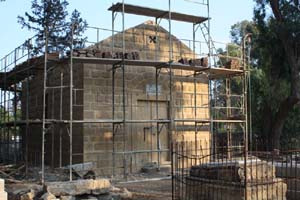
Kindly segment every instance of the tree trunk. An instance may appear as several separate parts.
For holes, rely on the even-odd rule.
[[[267,102],[264,106],[263,113],[263,128],[262,126],[263,136],[262,141],[260,141],[259,146],[260,144],[259,149],[262,150],[268,150],[272,149],[272,142],[270,140],[271,131],[272,127],[272,110],[269,104]]]
[[[298,102],[299,100],[298,98],[292,97],[291,96],[282,102],[277,113],[276,114],[273,121],[275,123],[270,125],[272,125],[271,129],[271,133],[270,133],[272,149],[268,149],[271,150],[276,149],[280,149],[280,139],[284,125],[289,113]]]
[[[286,23],[285,18],[281,11],[279,6],[281,2],[278,0],[270,0],[270,5],[273,12],[275,18],[278,24],[278,35],[281,41],[285,51],[288,63],[289,63],[290,75],[291,81],[290,79],[291,87],[289,97],[286,98],[281,104],[277,113],[274,118],[274,124],[271,134],[273,142],[273,148],[280,149],[280,139],[285,120],[287,119],[289,112],[293,109],[294,105],[300,101],[300,72],[299,74],[300,66],[300,60],[299,56],[297,52],[298,45],[296,40],[292,34],[288,28],[287,30],[288,23]]]

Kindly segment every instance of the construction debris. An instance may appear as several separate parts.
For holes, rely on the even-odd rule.
[[[131,199],[133,194],[125,188],[119,188],[113,187],[108,179],[98,179],[94,180],[90,179],[88,180],[82,180],[59,182],[51,182],[47,183],[43,186],[36,184],[31,183],[15,184],[11,184],[7,186],[8,195],[10,200],[33,200],[37,199],[46,200],[58,199],[63,200],[88,199],[103,199],[109,200],[113,199],[116,200]],[[0,191],[0,199],[2,200],[1,195]]]
[[[56,196],[55,196],[52,194],[48,192],[44,194],[41,198],[43,200],[53,200],[57,199]]]
[[[21,200],[19,199],[25,200],[29,200],[35,198],[35,197],[40,195],[43,194],[43,186],[33,183],[18,183],[16,184],[7,184],[6,186],[6,190],[8,194],[9,199],[12,200]]]
[[[46,191],[56,196],[72,196],[86,194],[90,194],[95,192],[97,194],[103,194],[108,193],[111,186],[109,180],[105,179],[98,179],[94,180],[90,179],[91,180],[80,180],[68,182],[54,182],[46,183]]]
[[[197,66],[208,67],[208,58],[206,57],[202,57],[204,58],[194,59],[182,58],[177,61],[180,63],[186,65]]]
[[[225,63],[225,68],[229,69],[240,70],[240,63],[238,59],[231,59]]]
[[[20,178],[20,179],[24,178],[24,173],[22,173],[23,168],[24,170],[25,165],[1,165],[0,168],[0,178],[4,178],[8,183],[18,183],[23,182],[16,179],[16,178]]]

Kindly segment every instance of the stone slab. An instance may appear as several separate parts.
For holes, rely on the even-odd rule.
[[[193,166],[190,171],[190,175],[195,177],[204,178],[215,180],[231,181],[236,182],[243,182],[245,179],[245,172],[244,168],[245,164],[243,162],[235,161],[223,161],[221,162],[215,162],[203,164],[201,165]],[[253,162],[248,162],[246,166],[247,174],[247,181],[252,182],[261,182],[275,178],[275,167],[271,164],[267,162],[263,161],[259,161],[253,160]]]
[[[7,192],[0,192],[0,199],[3,200],[7,200],[8,198]]]
[[[4,179],[0,179],[0,192],[3,192],[5,187],[5,183]]]
[[[186,199],[187,196],[189,200],[200,200],[198,199],[207,200],[221,200],[225,199],[236,200],[242,200],[246,199],[244,194],[246,194],[248,200],[273,200],[275,199],[286,200],[287,186],[282,179],[277,179],[273,182],[261,184],[250,184],[247,187],[247,192],[245,193],[245,187],[239,184],[233,182],[229,183],[225,183],[224,181],[214,181],[207,179],[196,179],[187,177],[186,189],[183,193],[179,194],[182,199]]]
[[[56,196],[73,196],[77,195],[90,194],[93,192],[102,193],[106,193],[108,192],[110,187],[111,187],[110,181],[107,179],[98,179],[94,180],[90,179],[88,180],[81,180],[66,182],[56,182],[46,183],[46,188],[48,192]]]

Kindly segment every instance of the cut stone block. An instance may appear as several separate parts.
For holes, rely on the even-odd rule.
[[[245,172],[244,165],[245,167],[244,161],[229,161],[227,162],[213,162],[201,165],[193,166],[190,171],[190,175],[195,177],[204,178],[215,180],[231,181],[236,182],[243,182],[245,179]],[[261,182],[275,178],[275,167],[271,164],[267,162],[263,161],[249,160],[246,165],[247,175],[247,182]]]
[[[0,199],[3,200],[7,200],[8,199],[7,192],[2,191],[1,193],[0,191]]]
[[[0,179],[0,192],[4,191],[5,185],[4,187],[5,183],[4,179]]]
[[[213,162],[195,166],[192,167],[190,171],[190,176],[186,178],[187,182],[186,184],[187,190],[179,196],[191,196],[190,200],[202,199],[209,200],[219,200],[223,199],[238,200],[242,200],[246,199],[251,200],[261,199],[268,200],[279,199],[286,200],[287,189],[287,185],[283,179],[275,177],[275,166],[265,161],[255,160],[254,161],[250,159],[246,163],[246,171],[245,168],[245,162],[233,160],[225,162]],[[245,170],[247,174],[245,175]]]
[[[111,185],[108,179],[99,179],[93,180],[89,179],[91,180],[82,180],[67,182],[55,182],[47,183],[46,186],[47,191],[56,196],[73,196],[85,194],[91,194],[94,190],[98,193],[106,193],[108,192]]]
[[[45,193],[41,198],[43,200],[56,200],[57,199],[53,194],[49,193]]]
[[[246,194],[248,200],[256,200],[260,199],[269,200],[279,199],[282,200],[286,200],[287,186],[282,179],[275,179],[274,182],[267,183],[261,184],[248,184],[246,192],[245,194],[245,188],[244,186],[234,182],[230,182],[224,183],[224,181],[220,181],[214,180],[214,181],[207,179],[196,179],[188,176],[187,181],[187,189],[186,193],[179,194],[182,196],[182,199],[186,199],[183,197],[190,196],[189,200],[196,200],[200,199],[211,200],[221,200],[225,199],[236,200],[244,200]]]

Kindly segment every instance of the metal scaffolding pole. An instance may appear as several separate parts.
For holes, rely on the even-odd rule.
[[[172,61],[173,63],[173,52],[172,35],[172,23],[171,18],[172,20],[171,5],[171,0],[168,0],[168,4],[169,11],[168,15],[169,35],[169,72],[169,121],[170,119],[169,135],[171,136],[171,140],[173,140],[172,134],[173,130],[174,123],[173,116],[173,111],[172,107],[173,105],[173,101],[172,94],[173,96],[172,89],[173,79],[172,75],[173,75],[171,64]]]
[[[46,183],[45,182],[45,143],[46,125],[46,102],[47,84],[47,67],[48,57],[47,59],[48,53],[48,27],[45,27],[45,44],[44,63],[44,70],[43,89],[43,104],[42,129],[42,164],[42,184]]]
[[[4,62],[4,71],[5,75],[4,76],[4,91],[3,104],[4,116],[3,114],[4,127],[3,125],[4,133],[6,138],[5,145],[7,153],[9,153],[8,142],[9,144],[9,134],[6,125],[7,120],[8,122],[7,117],[7,100],[6,102],[7,94],[7,90],[6,92],[7,86],[7,82],[6,84],[7,78],[6,74],[7,70],[7,57],[6,55]],[[5,160],[7,163],[7,156],[5,156]]]
[[[16,89],[17,89],[16,79],[16,75],[14,75],[14,93],[13,104],[14,108],[13,112],[14,122],[13,128],[14,126],[14,163],[17,164],[17,128],[16,124],[17,118],[17,101],[18,101],[17,97],[17,93]],[[15,49],[14,54],[14,67],[16,67],[17,63],[17,49]]]
[[[122,100],[123,124],[123,150],[125,153],[126,149],[126,93],[125,86],[126,88],[125,77],[125,66],[124,62],[125,52],[125,13],[124,0],[122,0],[122,62],[121,66],[122,70]],[[126,180],[127,178],[127,165],[126,156],[124,153],[123,157],[124,169],[124,176]]]
[[[26,121],[25,138],[25,173],[27,177],[28,174],[28,143],[29,139],[28,141],[29,124],[29,71],[27,70],[26,87],[26,115],[25,113],[26,117]],[[29,53],[27,54],[29,55]],[[31,56],[27,56],[29,57]]]
[[[116,73],[115,65],[113,65],[112,68],[112,120],[115,120],[115,71]],[[114,178],[115,174],[115,169],[116,165],[115,156],[115,133],[116,135],[115,128],[115,123],[112,123],[112,140],[113,145],[112,150],[113,151],[112,154],[113,159],[112,164],[112,175]],[[116,16],[114,11],[112,11],[112,41],[111,52],[112,56],[114,52],[114,32],[115,18]]]
[[[157,145],[157,151],[158,149],[157,156],[157,162],[158,170],[160,170],[160,148],[161,150],[160,145],[160,138],[159,123],[157,122],[156,125],[156,129]],[[159,71],[160,70],[156,69],[155,82],[156,91],[155,95],[156,103],[156,119],[158,120],[159,119],[159,115],[158,100],[158,85]],[[152,158],[152,153],[151,156]]]
[[[60,76],[60,86],[61,84],[60,91],[60,109],[59,118],[61,122],[63,120],[62,115],[63,109],[62,111],[63,99],[63,75],[64,77],[63,69],[61,69]],[[62,167],[62,144],[63,124],[59,124],[59,167]]]
[[[74,31],[76,24],[72,24],[72,28],[71,26],[72,32],[71,42],[70,49],[70,92],[70,99],[69,104],[70,108],[70,113],[69,130],[70,146],[69,149],[70,153],[69,168],[69,180],[72,181],[72,173],[73,155],[73,86],[73,51],[74,35]]]

